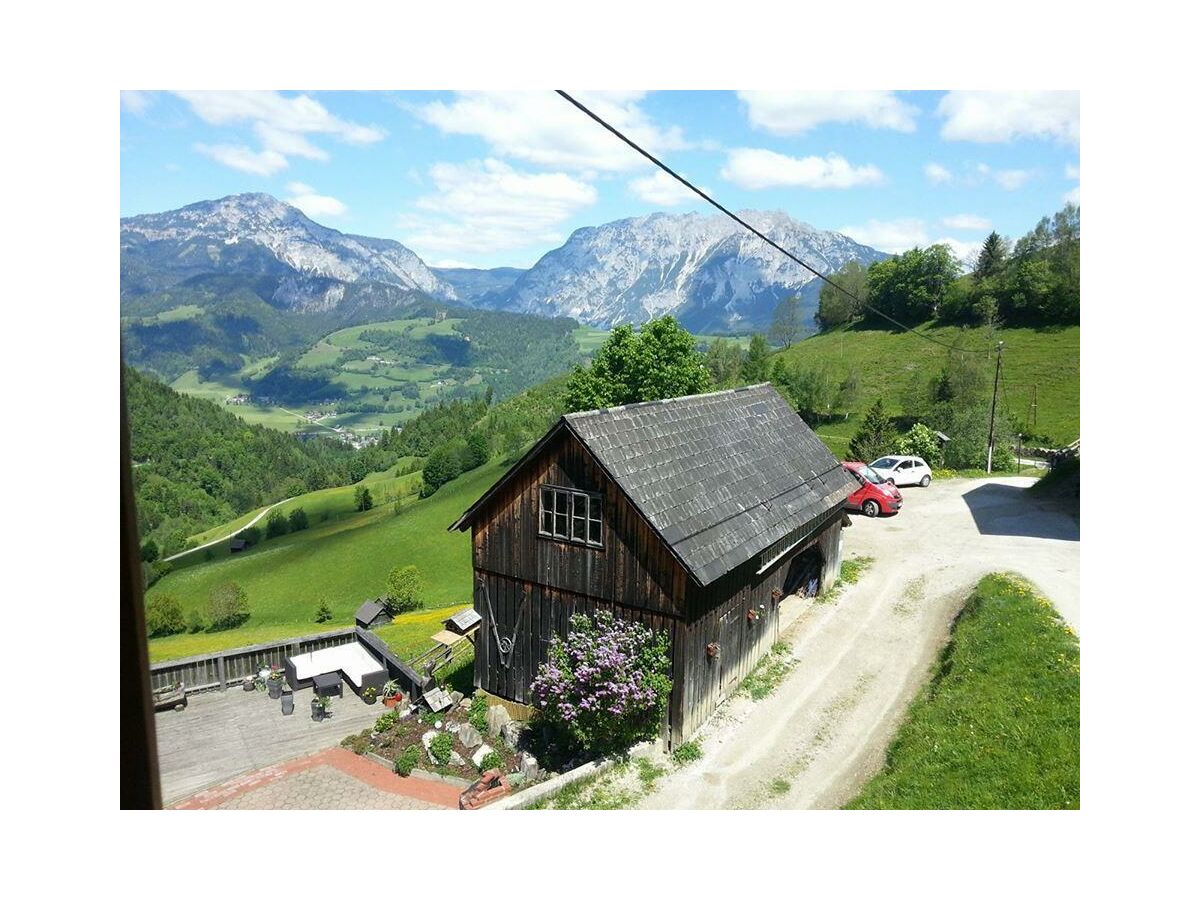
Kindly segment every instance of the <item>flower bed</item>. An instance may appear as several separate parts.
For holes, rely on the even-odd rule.
[[[341,745],[360,755],[371,752],[391,762],[398,774],[405,775],[413,768],[442,775],[475,781],[484,769],[497,768],[510,775],[520,771],[521,752],[510,749],[501,737],[487,734],[485,725],[486,701],[481,697],[468,699],[441,713],[413,713],[410,707],[383,712],[372,727],[344,738]],[[472,759],[482,745],[467,748],[456,734],[459,727],[468,725],[477,731],[491,751],[481,767],[473,764]],[[435,758],[432,762],[422,739],[429,732],[435,733],[430,748]],[[522,786],[529,783],[518,777],[515,781]]]

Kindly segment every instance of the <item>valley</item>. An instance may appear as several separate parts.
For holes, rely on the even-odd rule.
[[[348,622],[361,601],[382,595],[391,569],[414,563],[421,571],[424,611],[402,615],[392,627],[395,642],[423,640],[443,609],[471,601],[469,539],[444,530],[568,408],[567,373],[594,358],[613,334],[608,327],[671,312],[691,334],[680,334],[716,389],[772,380],[840,459],[876,401],[900,433],[919,418],[919,399],[956,361],[956,354],[928,340],[975,350],[1006,342],[997,411],[1006,432],[1058,447],[1079,437],[1079,326],[1001,328],[926,322],[907,332],[858,319],[812,335],[819,283],[708,216],[657,214],[579,230],[529,270],[432,269],[397,242],[342,234],[265,195],[242,195],[122,222],[122,333],[126,358],[140,374],[129,374],[141,526],[152,578],[147,597],[173,597],[185,617],[200,621],[216,588],[234,582],[246,592],[249,616],[239,627],[220,631],[201,626],[150,640],[152,657],[163,659],[306,633]],[[826,273],[887,258],[838,234],[817,231],[776,212],[753,217]],[[804,326],[784,348],[763,340],[780,298],[793,294]],[[838,389],[814,408],[797,391],[815,380]],[[245,548],[231,553],[228,538],[268,508]],[[212,541],[216,544],[163,563],[159,559]],[[302,510],[303,527],[280,526]]]

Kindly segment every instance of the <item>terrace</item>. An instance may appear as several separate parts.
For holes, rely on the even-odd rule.
[[[291,716],[282,715],[280,700],[271,700],[265,692],[232,689],[191,694],[185,710],[160,712],[155,717],[163,801],[167,805],[234,776],[336,746],[341,739],[370,726],[383,710],[382,704],[366,704],[349,689],[343,697],[332,697],[328,719],[314,722],[310,715],[311,688],[294,692],[295,710]]]

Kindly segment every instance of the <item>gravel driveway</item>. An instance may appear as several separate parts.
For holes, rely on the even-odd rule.
[[[818,604],[791,598],[782,607],[783,638],[791,647],[796,666],[773,694],[758,703],[738,695],[723,705],[697,736],[704,749],[703,759],[663,777],[640,805],[644,808],[837,808],[855,795],[863,782],[882,766],[885,749],[949,633],[950,625],[973,585],[986,573],[1011,570],[1031,580],[1057,607],[1072,628],[1079,629],[1079,529],[1077,520],[1053,505],[1027,495],[1030,478],[936,480],[928,489],[904,488],[905,506],[897,516],[872,520],[857,515],[845,533],[845,553],[876,559],[857,584],[847,587],[836,601]]]

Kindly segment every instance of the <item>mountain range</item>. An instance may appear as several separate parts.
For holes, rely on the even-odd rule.
[[[641,322],[670,312],[694,332],[742,331],[767,327],[780,298],[799,292],[808,316],[815,312],[819,280],[724,216],[658,213],[575,230],[562,246],[546,254],[530,269],[433,269],[398,241],[343,233],[314,222],[294,207],[267,194],[244,194],[195,203],[174,211],[129,217],[120,220],[122,313],[146,316],[168,308],[153,298],[189,292],[190,301],[238,288],[278,311],[340,321],[377,319],[422,299],[545,316],[566,316],[599,327]],[[823,274],[834,272],[851,259],[867,264],[887,256],[836,232],[818,230],[781,212],[745,211],[740,215]]]

